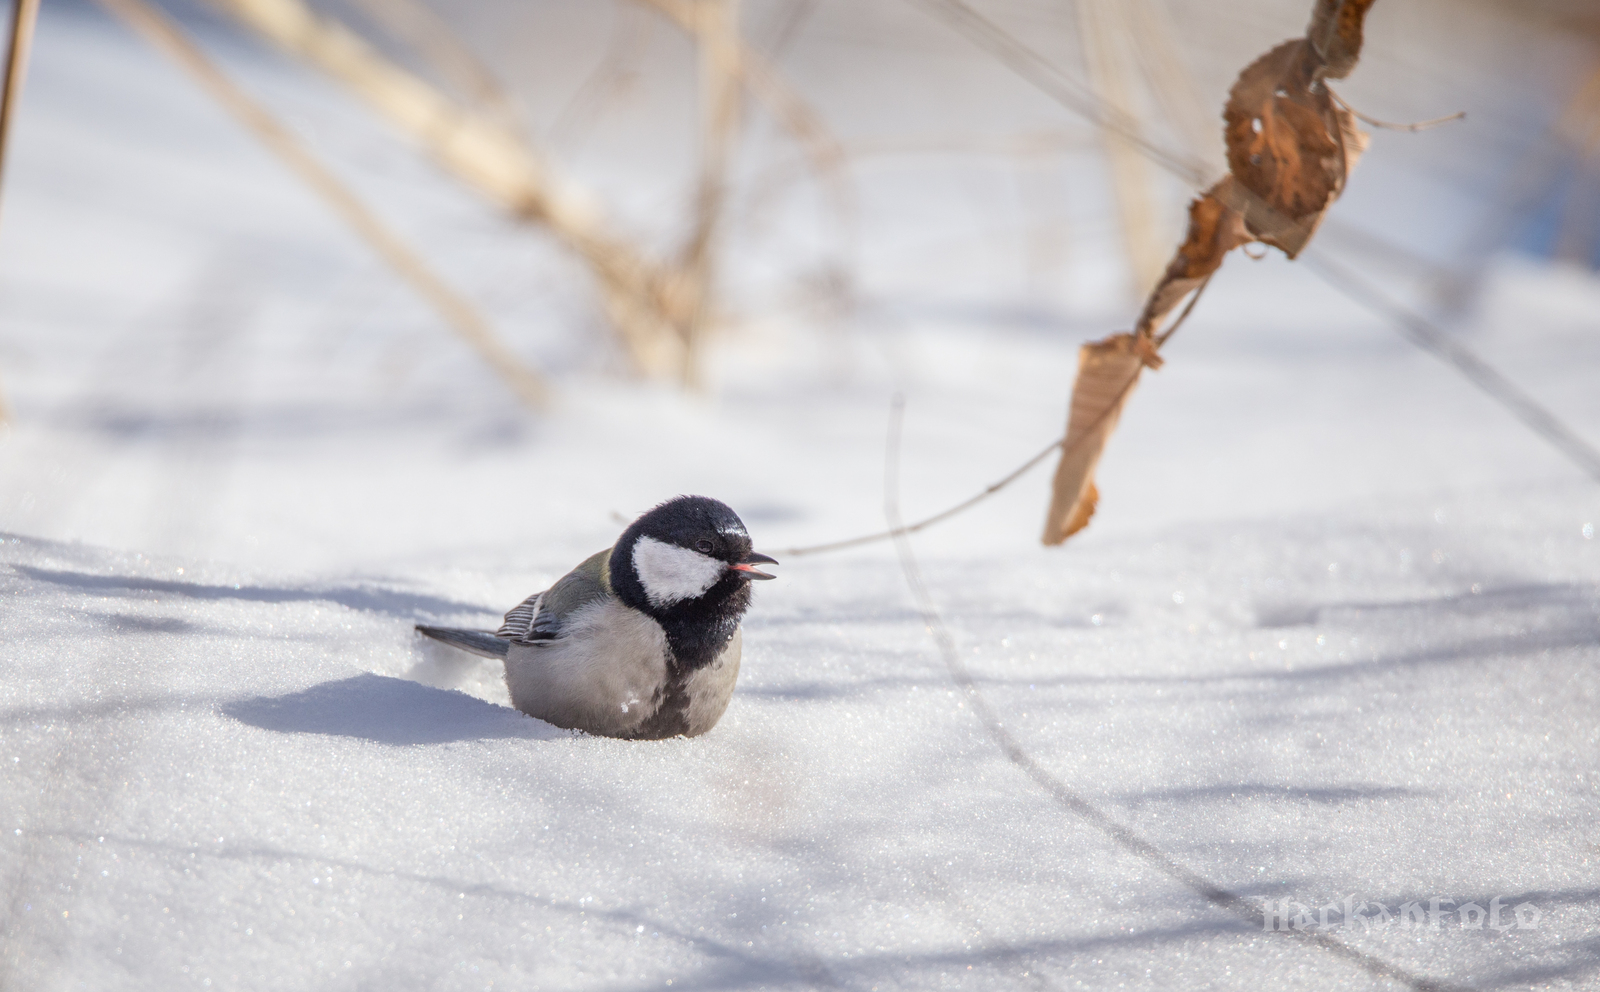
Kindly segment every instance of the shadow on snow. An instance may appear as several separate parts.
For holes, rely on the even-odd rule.
[[[332,602],[357,610],[378,612],[410,619],[421,613],[444,615],[465,613],[496,614],[500,612],[482,606],[424,594],[403,592],[369,585],[357,585],[327,588],[297,588],[241,585],[222,585],[121,575],[103,575],[86,572],[54,570],[19,564],[11,566],[16,572],[32,579],[84,590],[93,590],[106,595],[157,593],[180,595],[196,599],[239,600],[268,603],[303,602]]]
[[[475,740],[513,738],[538,740],[566,737],[569,733],[505,707],[495,705],[455,691],[435,688],[404,679],[365,673],[342,680],[324,683],[284,696],[259,696],[227,703],[220,708],[223,714],[251,726],[280,733],[316,734],[357,738],[388,745],[423,745]]]

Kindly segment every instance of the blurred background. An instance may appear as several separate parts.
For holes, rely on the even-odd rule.
[[[823,540],[877,527],[884,409],[892,389],[912,395],[906,450],[912,516],[980,489],[1059,433],[1079,343],[1127,327],[1182,235],[1187,200],[1222,169],[1220,109],[1239,70],[1306,26],[1307,0],[972,0],[316,0],[49,1],[43,8],[7,165],[0,233],[0,530],[166,553],[304,565],[471,554],[558,519],[591,544],[636,510],[678,490],[718,490],[783,541]],[[1365,115],[1405,123],[1466,110],[1466,120],[1419,133],[1379,131],[1315,245],[1428,315],[1592,438],[1600,422],[1589,362],[1600,354],[1600,12],[1583,0],[1380,0],[1368,15],[1364,58],[1338,92]],[[1274,254],[1257,263],[1234,253],[1159,376],[1148,377],[1105,461],[1101,530],[1198,517],[1298,512],[1401,492],[1575,481],[1576,470],[1455,375],[1394,335],[1392,326]],[[1044,477],[1001,503],[1018,546],[1033,541]],[[1161,155],[1126,140],[1132,127]]]

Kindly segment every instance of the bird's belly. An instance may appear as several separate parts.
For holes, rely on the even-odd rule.
[[[513,644],[506,658],[506,679],[513,705],[529,715],[558,726],[598,735],[631,738],[661,738],[682,735],[695,737],[712,729],[726,711],[737,681],[742,653],[742,629],[737,629],[716,659],[679,680],[672,677],[667,665],[668,647],[664,632],[654,620],[619,603],[609,602],[586,608],[593,615],[575,614],[564,637],[547,643]]]
[[[693,672],[685,681],[684,690],[689,700],[686,713],[687,727],[683,732],[686,736],[697,736],[712,729],[720,719],[730,703],[739,671],[742,653],[742,627],[736,629],[728,644],[712,663]]]
[[[506,658],[506,682],[513,704],[525,713],[559,726],[607,736],[630,736],[659,709],[667,681],[667,642],[662,628],[653,619],[618,602],[605,600],[579,609],[568,621],[565,635],[547,643],[513,644]]]

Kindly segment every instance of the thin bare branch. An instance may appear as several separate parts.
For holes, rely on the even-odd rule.
[[[792,0],[781,21],[780,27],[767,49],[772,58],[776,59],[782,55],[798,36],[805,22],[812,14],[816,5],[816,0]]]
[[[853,194],[844,174],[848,162],[844,147],[828,128],[822,117],[797,93],[767,60],[746,46],[742,50],[740,72],[753,97],[764,105],[778,122],[789,131],[804,151],[814,172],[828,190],[841,226],[848,236],[853,232],[856,214]]]
[[[291,132],[237,86],[212,62],[172,19],[143,0],[100,0],[101,4],[192,75],[199,84],[335,210],[350,227],[445,318],[451,327],[500,375],[522,401],[531,406],[542,406],[548,401],[548,387],[537,373],[529,369],[501,342],[475,308],[451,288],[332,173],[317,160]]]
[[[822,544],[782,549],[777,554],[792,557],[834,551],[893,539],[902,534],[912,534],[957,515],[983,501],[1008,486],[1062,447],[1064,436],[1056,439],[1004,477],[977,494],[945,510],[907,526]]]
[[[1443,117],[1412,123],[1398,123],[1385,121],[1371,117],[1354,108],[1329,86],[1328,90],[1336,102],[1358,119],[1371,126],[1382,129],[1415,133],[1464,119],[1468,112],[1460,111]]]
[[[1173,21],[1169,4],[1152,0],[1133,0],[1125,11],[1131,36],[1135,39],[1132,49],[1152,96],[1194,162],[1205,169],[1199,186],[1209,185],[1226,170],[1225,149],[1209,98],[1201,99],[1202,88],[1189,69],[1186,51]]]
[[[1164,331],[1155,337],[1155,344],[1158,349],[1165,344],[1181,327],[1194,309],[1205,289],[1213,277],[1208,274],[1195,290],[1183,310],[1175,321]]]

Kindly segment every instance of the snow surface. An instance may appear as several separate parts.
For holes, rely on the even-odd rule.
[[[0,235],[0,377],[15,419],[0,437],[0,988],[534,989],[1398,988],[1380,965],[1468,988],[1600,988],[1600,490],[1498,407],[1306,272],[1285,262],[1232,260],[1130,407],[1101,472],[1102,510],[1093,527],[1062,550],[1039,549],[1043,472],[915,541],[931,589],[983,694],[1027,754],[1095,808],[1188,870],[1249,901],[1408,903],[1533,905],[1537,924],[1508,930],[1386,924],[1334,932],[1366,959],[1242,922],[1058,801],[1006,759],[948,676],[888,548],[793,558],[782,549],[879,528],[888,396],[908,395],[903,477],[908,518],[940,509],[1005,473],[1058,431],[1078,342],[1111,330],[1109,290],[1070,311],[952,306],[943,281],[983,246],[965,234],[932,266],[928,233],[897,227],[870,247],[862,312],[820,333],[799,317],[755,319],[718,348],[711,395],[691,398],[607,375],[577,270],[451,188],[327,90],[220,33],[206,36],[236,72],[373,187],[384,208],[490,313],[522,351],[564,372],[556,410],[530,416],[296,185],[172,70],[88,7],[45,9]],[[617,535],[624,519],[678,491],[724,498],[784,565],[756,594],[739,691],[719,728],[697,740],[621,742],[570,735],[511,711],[494,665],[415,638],[415,621],[484,625]],[[1598,283],[1591,274],[1503,261],[1455,331],[1589,438],[1600,438]],[[936,305],[902,302],[919,285]]]

